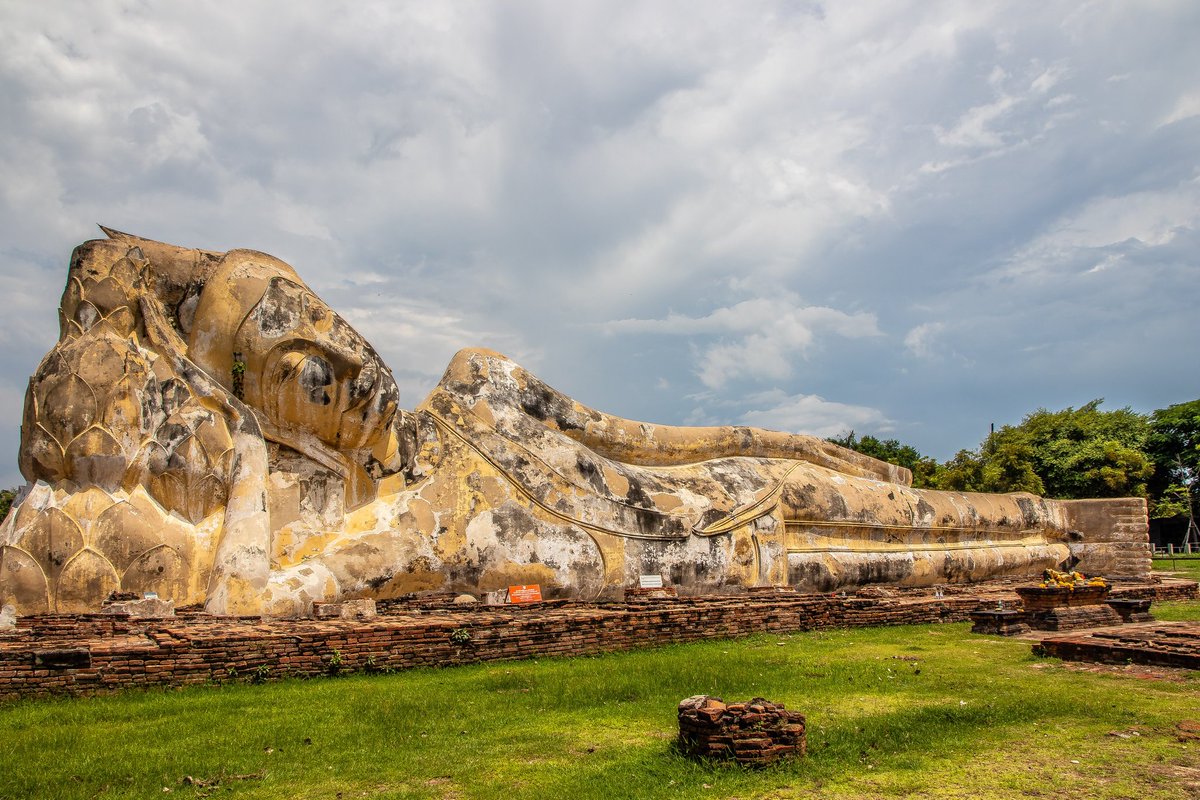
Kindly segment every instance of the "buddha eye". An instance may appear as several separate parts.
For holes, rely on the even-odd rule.
[[[278,372],[280,376],[280,384],[287,382],[295,382],[307,400],[315,404],[326,405],[333,401],[327,389],[333,384],[333,368],[324,358],[310,353],[292,352],[284,356],[280,361]]]
[[[333,384],[333,370],[331,365],[319,356],[310,355],[305,357],[298,374],[298,382],[300,386],[307,394],[310,402],[327,405],[331,402],[331,398],[325,388]]]

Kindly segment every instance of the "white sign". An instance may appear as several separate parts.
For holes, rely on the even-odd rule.
[[[639,587],[643,589],[658,589],[663,588],[663,579],[661,575],[641,575],[639,578]]]

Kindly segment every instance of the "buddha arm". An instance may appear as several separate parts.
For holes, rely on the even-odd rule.
[[[532,417],[602,455],[624,463],[648,466],[680,465],[727,457],[757,457],[799,460],[847,474],[911,486],[911,471],[809,435],[785,433],[744,426],[683,427],[645,423],[605,414],[574,401],[502,355],[487,350],[469,349],[456,354],[442,382],[442,387],[462,397],[479,414],[488,413],[501,422],[506,414],[521,413]]]

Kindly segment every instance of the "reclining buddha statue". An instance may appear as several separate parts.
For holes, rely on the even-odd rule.
[[[372,347],[285,263],[261,252],[190,250],[104,229],[106,236],[75,248],[60,309],[60,338],[30,380],[21,432],[20,468],[28,483],[0,530],[0,601],[23,613],[95,611],[113,591],[146,593],[223,614],[303,615],[315,601],[393,597],[429,590],[479,593],[536,582],[547,597],[616,599],[642,575],[659,575],[681,593],[734,593],[764,585],[826,592],[873,583],[918,586],[1032,574],[1066,562],[1097,571],[1137,574],[1148,570],[1144,505],[1134,501],[1053,501],[1026,494],[993,495],[912,489],[909,471],[813,437],[742,427],[674,427],[635,422],[598,412],[564,396],[499,353],[473,348],[455,354],[439,384],[414,411],[400,410],[394,377]]]

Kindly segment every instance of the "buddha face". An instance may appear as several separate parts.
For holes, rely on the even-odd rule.
[[[285,434],[310,434],[331,448],[342,451],[373,447],[389,430],[398,408],[398,389],[391,374],[368,342],[306,286],[286,264],[263,254],[233,251],[225,257],[230,263],[213,278],[198,310],[190,350],[197,362],[236,393],[279,432]]]
[[[357,449],[373,445],[391,423],[398,407],[398,390],[391,374],[368,343],[348,323],[306,288],[279,276],[272,278],[260,303],[248,315],[236,335],[236,345],[246,365],[244,383],[245,399],[281,427],[308,430],[336,450]]]

